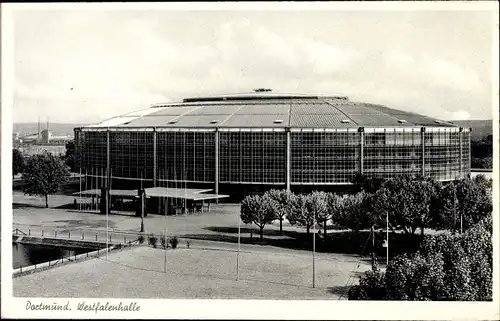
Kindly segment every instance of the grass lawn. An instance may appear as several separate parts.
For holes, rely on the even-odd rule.
[[[103,257],[57,267],[36,273],[19,277],[13,279],[13,292],[16,297],[77,297],[152,298],[191,299],[338,299],[357,278],[352,276],[354,271],[360,272],[368,270],[370,265],[363,263],[356,269],[359,262],[356,258],[331,254],[319,254],[316,258],[316,288],[312,288],[312,262],[311,253],[296,251],[277,253],[265,247],[247,245],[240,253],[240,280],[236,281],[236,268],[237,252],[229,249],[209,249],[198,246],[167,251],[167,273],[163,273],[165,251],[146,246],[141,246],[110,253],[108,262]]]
[[[41,229],[47,237],[54,236],[56,230],[60,238],[71,233],[71,238],[82,239],[82,233],[88,233],[85,237],[89,239],[106,241],[106,216],[95,210],[83,212],[67,208],[63,205],[71,203],[73,198],[69,196],[57,195],[53,196],[51,203],[57,208],[44,208],[42,198],[28,196],[18,192],[13,192],[13,218],[14,228],[18,228],[27,234],[29,229],[33,235],[41,235]],[[238,224],[240,213],[240,204],[214,204],[209,212],[165,217],[161,215],[149,214],[144,220],[146,233],[163,234],[166,227],[168,237],[176,236],[206,241],[222,241],[232,243],[238,243]],[[363,231],[357,235],[353,235],[350,231],[331,230],[329,226],[328,235],[328,243],[318,240],[316,248],[318,252],[346,253],[356,255],[363,254],[368,255],[370,250],[369,231]],[[303,227],[291,226],[286,220],[283,225],[283,234],[279,234],[279,221],[277,220],[272,224],[265,225],[263,245],[270,245],[276,248],[307,250],[312,250],[312,234],[308,238]],[[140,219],[129,212],[114,212],[108,216],[109,220],[108,224],[113,242],[121,242],[132,239],[140,230]],[[259,242],[258,228],[254,225],[247,225],[241,224],[241,242],[250,244]],[[409,243],[404,235],[398,234],[392,234],[390,255],[393,256],[406,251]],[[380,246],[385,233],[376,233],[376,244],[380,263],[384,262],[385,250]],[[414,239],[419,239],[419,235],[415,235]]]

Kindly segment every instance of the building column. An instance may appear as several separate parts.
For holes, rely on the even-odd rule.
[[[364,133],[364,127],[360,127],[359,126],[358,131],[360,134],[360,155],[359,170],[360,174],[364,174]]]
[[[106,168],[107,184],[106,189],[109,189],[110,183],[111,174],[109,173],[111,172],[110,165],[110,132],[108,127],[106,134],[107,132],[107,143],[106,154],[107,152],[106,161]]]
[[[421,127],[421,166],[421,173],[422,177],[425,177],[425,127]]]
[[[153,128],[153,186],[156,187],[157,179],[157,135],[156,128]]]
[[[459,178],[463,178],[464,177],[463,172],[463,129],[464,128],[460,127],[459,132]]]
[[[215,184],[215,194],[218,195],[219,193],[219,133],[218,128],[216,128],[215,135],[215,176],[214,180]],[[216,203],[218,203],[218,197],[216,200]]]
[[[469,168],[467,175],[469,177],[470,177],[471,171],[471,136],[472,128],[469,128],[469,130],[467,134],[468,144],[468,150],[469,160],[469,164],[468,168]]]
[[[291,136],[290,129],[286,127],[286,191],[290,191],[291,189]]]

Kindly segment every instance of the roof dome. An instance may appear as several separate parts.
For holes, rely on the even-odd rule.
[[[211,127],[243,128],[252,127],[273,128],[277,127],[296,128],[347,128],[370,127],[419,127],[423,126],[440,127],[458,127],[451,123],[414,113],[399,110],[380,105],[360,102],[353,102],[343,96],[327,96],[281,93],[275,93],[268,89],[261,88],[249,93],[184,98],[182,102],[159,104],[155,105],[150,108],[133,112],[104,121],[91,127],[180,127],[184,128]]]

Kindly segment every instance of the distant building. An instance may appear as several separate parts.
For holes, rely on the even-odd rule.
[[[41,132],[41,139],[39,143],[45,145],[63,145],[67,142],[74,139],[70,136],[54,136],[51,131],[50,131],[46,129]]]

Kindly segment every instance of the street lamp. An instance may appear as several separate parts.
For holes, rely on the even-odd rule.
[[[386,239],[383,244],[382,246],[386,248],[386,269],[387,269],[389,261],[389,219],[388,212],[386,212]]]
[[[315,251],[316,227],[316,212],[314,209],[313,214],[313,288],[315,288]]]
[[[141,221],[140,232],[142,233],[145,231],[144,226],[144,194],[142,176],[142,171],[141,173],[141,177],[140,184],[141,182],[139,194],[141,205]]]

